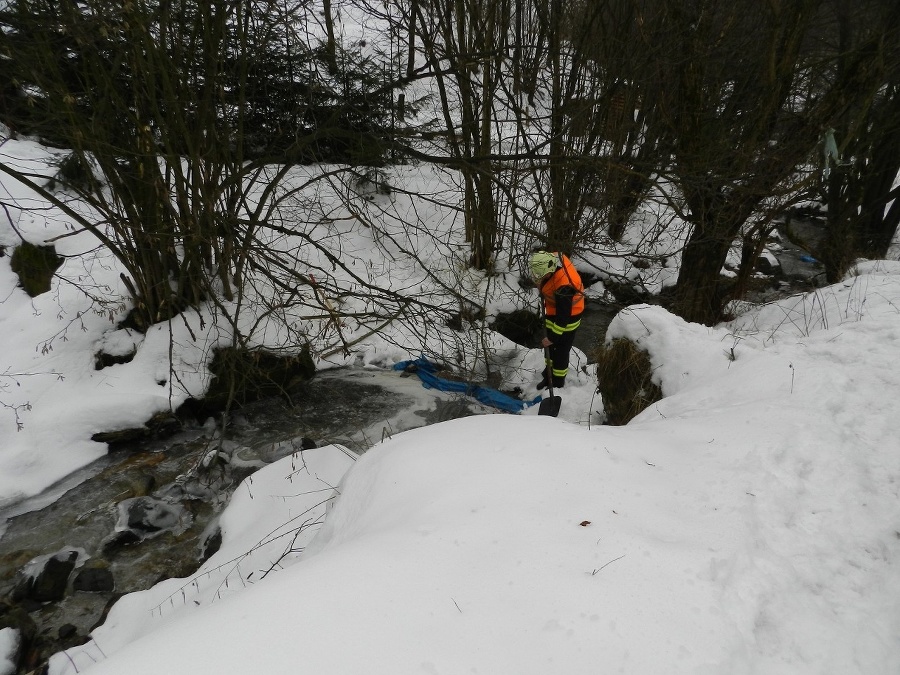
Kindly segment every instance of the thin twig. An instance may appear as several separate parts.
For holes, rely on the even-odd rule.
[[[603,569],[614,562],[618,561],[626,556],[626,553],[614,559],[609,561],[600,567],[593,570],[590,576],[593,576],[600,572]]]

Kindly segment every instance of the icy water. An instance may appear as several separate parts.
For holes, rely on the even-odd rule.
[[[290,392],[292,399],[269,399],[248,405],[231,416],[224,433],[212,420],[164,440],[137,443],[108,455],[36,497],[0,513],[4,529],[0,541],[0,600],[21,609],[34,624],[37,636],[32,645],[38,663],[58,651],[81,642],[121,594],[148,588],[164,578],[188,576],[216,549],[217,519],[239,481],[260,467],[314,445],[338,444],[354,457],[381,440],[406,430],[462,416],[495,412],[461,396],[425,389],[418,377],[379,369],[352,368],[323,372]],[[70,574],[63,599],[48,602],[36,596],[23,571],[35,574],[53,556],[61,560],[76,560],[77,568]],[[98,575],[108,583],[87,589],[82,572]]]
[[[488,411],[463,397],[425,389],[417,377],[386,370],[354,368],[326,371],[291,391],[292,399],[267,399],[246,406],[231,415],[224,434],[210,419],[206,425],[189,428],[168,439],[138,442],[101,458],[41,494],[0,511],[0,588],[2,592],[3,567],[13,550],[30,541],[28,549],[80,544],[71,540],[85,533],[72,524],[90,521],[90,516],[117,502],[122,495],[158,490],[162,485],[197,472],[197,463],[214,449],[228,448],[240,466],[252,468],[277,460],[287,452],[285,446],[300,448],[305,440],[317,445],[338,444],[357,454],[385,438],[402,431],[449,419]]]
[[[588,298],[582,319],[581,326],[575,336],[574,345],[587,355],[588,363],[594,363],[596,359],[595,355],[603,341],[608,327],[615,315],[616,309],[612,306]]]

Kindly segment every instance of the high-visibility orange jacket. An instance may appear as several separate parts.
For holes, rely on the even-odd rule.
[[[540,289],[544,305],[544,309],[548,319],[552,318],[556,324],[567,324],[571,321],[580,317],[584,310],[584,287],[580,276],[568,257],[562,253],[558,254],[562,264],[555,272],[542,282]]]

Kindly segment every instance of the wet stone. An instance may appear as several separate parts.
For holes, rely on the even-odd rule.
[[[124,526],[135,532],[149,534],[177,528],[182,525],[186,513],[184,508],[179,505],[174,505],[149,497],[140,497],[126,500],[119,504],[120,514],[119,527]]]
[[[38,602],[53,602],[62,599],[65,594],[69,577],[75,567],[78,557],[77,551],[68,551],[53,556],[48,559],[41,570],[34,579],[28,591],[28,597]]]
[[[115,586],[112,572],[108,568],[102,567],[87,567],[80,570],[76,575],[73,581],[73,590],[83,592],[97,593],[112,592]]]
[[[222,530],[217,526],[201,543],[200,561],[204,562],[214,555],[220,549],[222,542]]]
[[[77,627],[70,623],[66,623],[59,627],[58,632],[58,636],[60,640],[67,640],[73,637],[77,634]]]
[[[116,532],[113,536],[103,543],[102,548],[103,553],[110,555],[115,553],[115,551],[123,547],[129,546],[140,542],[142,539],[138,534],[130,530],[125,530],[120,532]]]

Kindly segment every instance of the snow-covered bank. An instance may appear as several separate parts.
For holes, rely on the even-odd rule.
[[[900,374],[894,362],[900,350],[900,265],[892,263],[808,296],[792,298],[746,315],[732,326],[708,328],[689,325],[657,308],[636,307],[616,318],[610,333],[642,341],[658,369],[666,397],[624,428],[590,426],[530,415],[466,418],[400,434],[370,450],[346,473],[333,508],[303,556],[260,580],[271,563],[256,559],[219,600],[204,575],[126,598],[95,633],[96,642],[53,658],[51,673],[217,673],[501,673],[880,674],[900,671],[900,469],[896,425],[900,415]],[[268,532],[283,516],[298,460],[288,458],[268,468],[227,511],[231,522],[263,521]],[[205,569],[233,569],[232,558],[248,543],[230,539]]]

